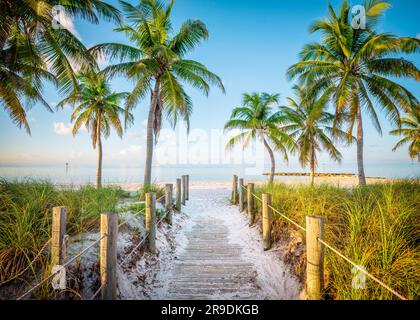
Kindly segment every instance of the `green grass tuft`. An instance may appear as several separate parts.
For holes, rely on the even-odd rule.
[[[27,267],[30,261],[34,258],[51,235],[52,211],[53,206],[67,206],[67,233],[71,236],[83,232],[89,231],[99,226],[100,214],[104,212],[116,211],[117,203],[125,196],[121,188],[103,188],[98,190],[92,186],[83,187],[79,189],[63,190],[57,189],[51,182],[30,180],[10,181],[0,178],[0,283],[18,274]],[[25,275],[30,278],[48,272],[49,264],[48,257],[44,254],[37,262]]]

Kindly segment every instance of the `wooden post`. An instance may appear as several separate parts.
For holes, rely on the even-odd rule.
[[[232,188],[232,202],[233,204],[237,204],[238,202],[238,192],[237,187],[238,179],[237,175],[233,175]]]
[[[154,254],[156,253],[156,198],[154,193],[146,193],[146,205],[145,220],[147,239],[148,247],[150,252]]]
[[[264,250],[266,250],[270,249],[271,245],[271,212],[272,210],[270,206],[271,206],[271,194],[267,194],[265,193],[263,194],[262,195],[262,216],[263,222],[262,220],[263,238],[263,244]]]
[[[165,187],[165,201],[166,219],[168,223],[168,224],[172,225],[172,212],[173,208],[172,199],[172,195],[173,185],[171,184],[166,184]]]
[[[186,203],[186,176],[184,175],[182,175],[182,205],[186,206],[185,205]]]
[[[118,213],[105,213],[101,215],[101,220],[100,233],[101,237],[100,246],[100,268],[102,292],[102,300],[116,300],[117,296],[117,247],[118,225]]]
[[[323,239],[324,235],[324,220],[322,216],[306,215],[306,244],[307,256],[306,277],[307,275],[306,284],[308,299],[313,300],[319,300],[322,298],[323,282],[323,245],[317,239]]]
[[[52,265],[63,265],[65,262],[65,256],[64,239],[66,231],[67,208],[63,206],[59,207],[53,207],[52,223],[51,256],[51,261]]]
[[[186,175],[186,200],[189,200],[189,175]]]
[[[254,197],[253,198],[254,188],[254,183],[248,183],[247,190],[247,207],[248,211],[249,223],[250,226],[254,224],[255,216]]]
[[[239,180],[239,206],[240,212],[243,212],[244,208],[244,194],[245,196],[244,187],[244,180],[245,179],[241,178]]]
[[[181,212],[181,179],[178,178],[176,181],[176,207],[177,211]]]

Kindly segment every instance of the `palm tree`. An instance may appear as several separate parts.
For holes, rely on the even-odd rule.
[[[403,138],[394,146],[393,151],[395,151],[402,146],[408,143],[410,143],[408,151],[411,159],[418,157],[418,161],[420,162],[420,110],[414,110],[408,114],[408,117],[401,118],[401,127],[397,129],[391,131],[390,134],[396,136],[403,136]]]
[[[112,76],[119,75],[126,76],[134,82],[134,88],[126,102],[127,112],[135,107],[139,101],[151,92],[150,105],[147,124],[147,149],[144,178],[144,185],[150,185],[154,143],[157,143],[162,121],[162,115],[164,111],[174,128],[179,118],[183,119],[189,128],[189,120],[192,109],[192,101],[183,88],[181,81],[202,91],[207,96],[209,92],[210,84],[216,85],[224,91],[221,79],[215,74],[211,72],[201,63],[191,60],[184,59],[187,53],[192,50],[202,41],[208,38],[208,32],[204,24],[198,20],[189,20],[182,24],[180,31],[173,37],[170,16],[174,1],[167,5],[157,0],[141,0],[137,7],[120,0],[127,20],[131,23],[115,29],[125,33],[134,46],[116,43],[101,44],[90,49],[93,55],[104,54],[110,58],[119,58],[121,63],[105,68],[105,74]]]
[[[378,33],[374,31],[375,22],[389,6],[388,1],[370,0],[365,3],[367,22],[365,29],[353,29],[351,25],[350,8],[345,0],[338,15],[329,4],[330,18],[316,21],[311,28],[311,32],[322,31],[322,43],[313,42],[305,46],[300,54],[301,61],[289,68],[288,73],[290,79],[299,76],[302,83],[309,87],[315,92],[331,89],[331,99],[335,107],[336,124],[345,113],[349,113],[349,125],[348,132],[350,136],[356,123],[357,127],[357,154],[359,185],[365,185],[366,181],[363,160],[363,130],[362,115],[363,111],[371,118],[375,128],[381,133],[381,129],[375,105],[381,108],[392,123],[399,124],[401,110],[408,110],[419,107],[419,102],[407,89],[390,79],[390,77],[401,77],[412,78],[418,81],[420,77],[420,72],[413,63],[402,57],[395,58],[396,54],[418,52],[420,40],[407,37],[402,38],[386,33]]]
[[[309,94],[306,88],[295,85],[293,89],[295,92],[297,99],[288,98],[290,107],[285,106],[281,107],[281,111],[285,116],[287,124],[281,128],[288,133],[295,140],[298,147],[299,160],[303,168],[309,163],[311,178],[311,184],[314,185],[315,169],[317,162],[317,153],[323,150],[327,151],[332,160],[340,162],[342,158],[341,154],[334,145],[333,139],[348,140],[347,133],[337,128],[333,130],[334,115],[325,110],[329,97],[328,91],[318,98]]]
[[[58,107],[62,107],[67,104],[69,104],[75,107],[70,120],[74,122],[72,132],[75,136],[81,127],[85,126],[87,130],[91,133],[93,148],[98,148],[98,158],[96,182],[97,189],[102,186],[102,135],[106,138],[110,135],[111,127],[115,129],[118,135],[122,138],[123,130],[119,116],[125,114],[127,121],[131,123],[133,120],[131,113],[126,113],[125,109],[119,105],[130,94],[126,92],[112,92],[104,74],[90,70],[78,76],[79,84],[79,90],[72,93],[58,104]]]
[[[68,30],[62,24],[60,28],[55,28],[54,19],[54,6],[59,5],[65,8],[67,14],[71,17],[79,16],[95,23],[99,23],[99,16],[109,20],[120,21],[120,14],[118,10],[102,1],[96,0],[71,0],[67,1],[55,0],[1,0],[0,5],[0,104],[9,114],[13,122],[22,127],[30,134],[30,128],[26,118],[25,109],[36,103],[40,103],[51,111],[50,105],[42,98],[42,89],[44,81],[50,81],[60,88],[60,93],[68,93],[76,88],[77,84],[74,67],[83,69],[93,64],[93,60],[82,43]]]
[[[230,120],[225,125],[224,129],[229,130],[238,129],[243,132],[231,138],[226,145],[226,149],[229,150],[239,143],[243,143],[243,148],[246,148],[251,140],[258,139],[263,143],[270,157],[271,162],[270,179],[273,183],[275,171],[275,159],[273,149],[281,153],[286,161],[288,160],[287,152],[294,149],[295,145],[293,139],[278,127],[285,119],[283,114],[279,111],[275,112],[272,111],[273,106],[278,103],[278,94],[259,93],[247,94],[243,94],[242,107],[235,108],[232,112]]]

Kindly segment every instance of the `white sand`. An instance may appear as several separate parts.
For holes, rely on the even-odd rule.
[[[139,257],[134,268],[119,268],[118,273],[119,293],[121,299],[178,299],[171,293],[171,283],[177,275],[173,274],[175,261],[183,252],[188,244],[187,235],[197,222],[203,219],[215,218],[228,229],[229,241],[242,247],[242,260],[252,265],[257,274],[256,278],[258,290],[254,292],[252,298],[259,299],[298,299],[301,286],[297,279],[289,273],[283,263],[279,252],[264,252],[262,248],[261,237],[257,230],[248,226],[245,214],[240,214],[238,208],[229,204],[230,189],[223,185],[217,185],[210,188],[205,188],[193,183],[190,192],[190,199],[183,209],[184,214],[174,214],[174,224],[172,228],[164,224],[158,229],[157,242],[158,255],[154,257],[147,253]],[[217,294],[205,297],[211,299],[235,299],[232,295]]]
[[[341,187],[352,187],[358,185],[358,177],[340,176],[336,176],[334,177],[319,177],[315,178],[315,184],[328,184]],[[223,188],[232,188],[232,180],[216,181],[194,181],[194,177],[190,175],[190,189],[207,189],[211,190]],[[282,183],[289,185],[310,185],[310,177],[275,177],[275,182]],[[110,186],[119,186],[128,191],[137,191],[142,185],[142,183],[109,183]],[[367,183],[370,184],[391,182],[398,179],[380,178],[367,178]],[[257,185],[261,185],[267,182],[268,179],[257,180],[247,179],[244,176],[245,183],[249,182],[253,182]],[[175,181],[162,181],[158,183],[162,185],[169,183],[175,184]]]

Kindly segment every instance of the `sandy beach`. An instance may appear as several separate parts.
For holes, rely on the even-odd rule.
[[[328,184],[341,187],[353,187],[358,185],[358,177],[340,176],[335,176],[333,177],[320,177],[315,179],[315,184]],[[201,189],[205,188],[209,189],[209,193],[213,189],[231,188],[233,182],[229,180],[221,181],[195,181],[193,176],[190,176],[190,189]],[[282,177],[275,177],[275,183],[283,183],[289,185],[310,185],[310,178]],[[110,183],[105,185],[110,186],[118,186],[127,191],[136,191],[143,185],[140,183]],[[367,184],[385,183],[395,181],[398,179],[382,178],[367,178]],[[245,182],[253,182],[257,185],[264,185],[268,180],[247,180],[245,176]],[[173,183],[176,181],[157,181],[157,183],[163,185],[167,183]]]

